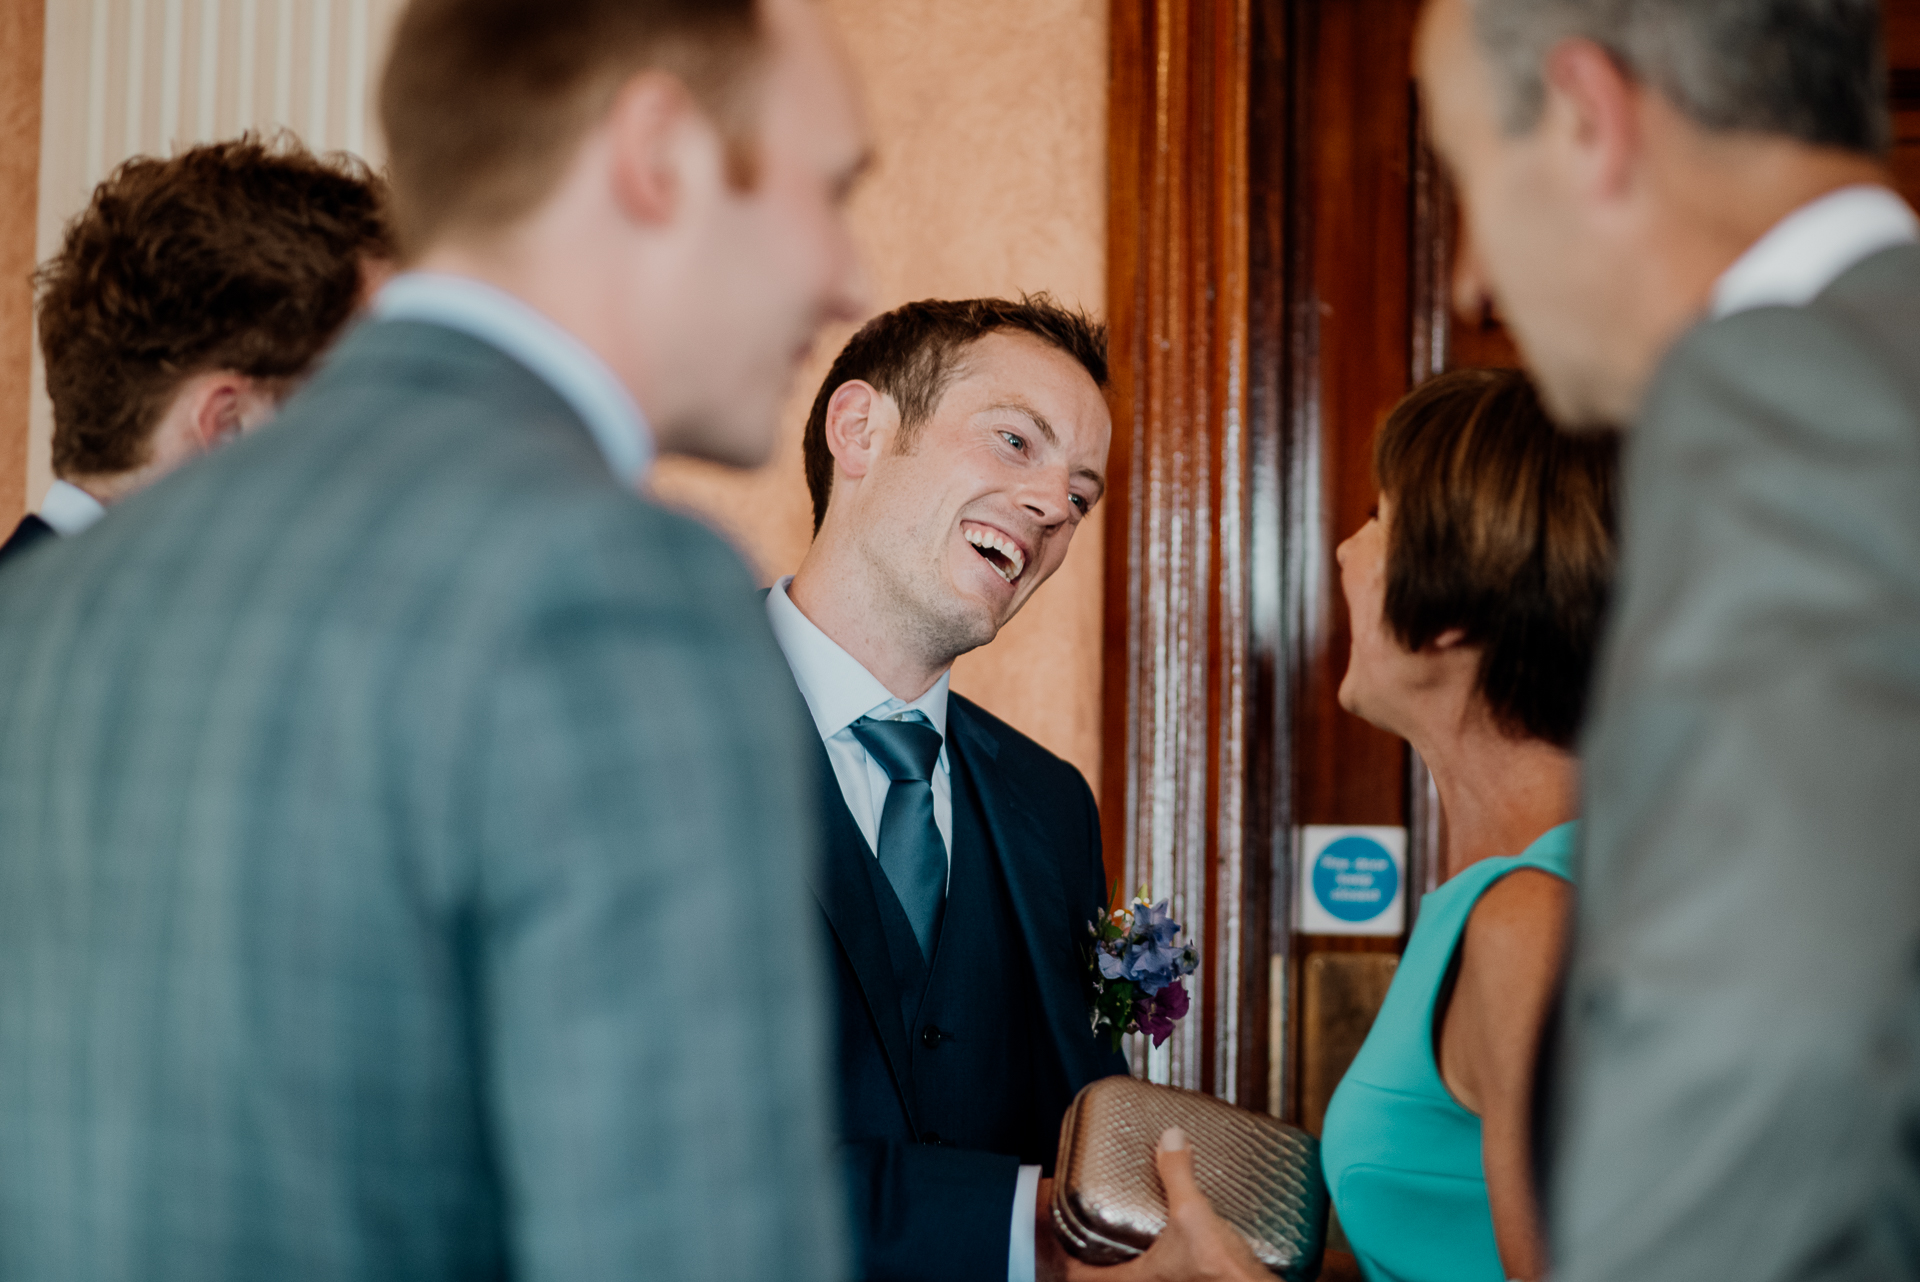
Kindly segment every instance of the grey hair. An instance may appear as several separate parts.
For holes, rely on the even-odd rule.
[[[1544,63],[1550,51],[1565,39],[1587,39],[1599,45],[1634,79],[1657,90],[1690,118],[1710,130],[1767,133],[1881,157],[1891,145],[1891,123],[1886,106],[1886,72],[1878,0],[1468,0],[1480,43],[1497,73],[1505,128],[1511,133],[1527,132],[1537,123],[1545,106]]]

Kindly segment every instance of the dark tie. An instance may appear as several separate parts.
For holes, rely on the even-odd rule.
[[[891,782],[883,807],[878,840],[878,860],[906,913],[924,957],[930,961],[944,897],[948,865],[946,849],[935,821],[931,777],[943,742],[939,732],[922,721],[878,720],[862,717],[851,726],[852,733],[887,774]]]

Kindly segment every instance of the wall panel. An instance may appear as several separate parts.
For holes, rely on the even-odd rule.
[[[852,217],[876,312],[919,298],[1006,295],[1042,290],[1099,314],[1106,308],[1106,154],[1108,21],[1104,0],[825,0],[855,64],[875,141],[876,164],[853,200]],[[1097,788],[1100,769],[1103,526],[1112,503],[1104,501],[1078,530],[1065,563],[994,642],[955,664],[953,686],[1076,765]],[[838,326],[821,336],[786,405],[779,449],[769,466],[748,474],[678,461],[660,468],[656,488],[732,536],[767,583],[796,569],[811,539],[811,509],[801,469],[800,433],[819,382],[851,330]]]

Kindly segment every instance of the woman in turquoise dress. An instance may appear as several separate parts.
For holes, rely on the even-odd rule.
[[[1572,905],[1572,863],[1579,784],[1574,745],[1612,570],[1617,445],[1610,437],[1561,435],[1546,418],[1524,376],[1515,371],[1460,370],[1424,384],[1389,415],[1376,447],[1377,512],[1338,552],[1351,621],[1352,655],[1339,695],[1345,709],[1410,741],[1433,775],[1442,813],[1442,885],[1424,898],[1393,984],[1365,1043],[1330,1102],[1323,1129],[1322,1159],[1337,1214],[1364,1272],[1372,1282],[1485,1282],[1546,1277],[1547,1257],[1530,1156],[1534,1067],[1558,982]]]

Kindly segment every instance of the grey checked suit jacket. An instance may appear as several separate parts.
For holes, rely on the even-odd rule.
[[[829,1151],[821,943],[802,877],[815,855],[811,732],[744,568],[717,538],[616,485],[580,421],[532,374],[475,340],[426,324],[367,324],[271,427],[132,500],[83,537],[60,541],[0,571],[0,1278],[7,1282],[268,1279],[827,1279],[842,1275],[843,1199]]]
[[[1586,820],[1576,952],[1568,994],[1563,1146],[1554,1184],[1555,1282],[1920,1278],[1920,247],[1888,250],[1853,268],[1808,307],[1756,310],[1697,327],[1665,361],[1629,446],[1621,581],[1586,749]]]

